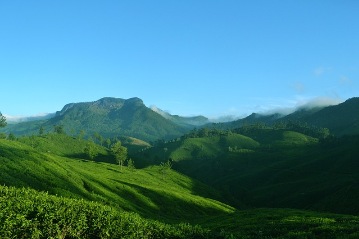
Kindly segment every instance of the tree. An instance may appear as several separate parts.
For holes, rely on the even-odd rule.
[[[108,137],[105,141],[107,148],[110,149],[111,143],[111,141]]]
[[[160,166],[160,170],[159,170],[162,175],[163,178],[165,175],[166,174],[171,170],[172,166],[172,162],[169,160],[167,161],[164,163],[165,162],[161,162]]]
[[[95,132],[94,135],[94,137],[101,146],[103,145],[104,138],[97,132]]]
[[[44,133],[44,128],[42,125],[39,129],[39,134],[41,137]]]
[[[127,163],[127,167],[130,171],[134,171],[135,169],[134,161],[131,159],[129,159]]]
[[[0,139],[6,139],[7,137],[7,135],[5,133],[1,132],[0,133]]]
[[[14,141],[15,139],[16,141],[16,136],[12,133],[11,132],[8,136],[8,140]]]
[[[97,153],[96,148],[94,143],[90,141],[90,142],[87,143],[84,149],[84,152],[90,160],[93,160],[97,155]]]
[[[78,140],[82,140],[83,139],[85,135],[85,131],[84,130],[80,130],[79,134],[78,135]]]
[[[5,127],[7,124],[6,119],[5,115],[4,117],[0,111],[0,128],[3,127]]]
[[[63,125],[54,125],[54,132],[60,134],[64,134],[65,133],[64,130]]]
[[[122,167],[124,163],[127,158],[127,148],[123,146],[122,145],[120,141],[118,141],[111,147],[111,151],[115,157],[116,161],[119,165],[120,166],[120,170],[122,171]]]

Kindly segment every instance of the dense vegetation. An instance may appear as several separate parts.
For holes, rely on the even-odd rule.
[[[359,214],[359,159],[359,135],[337,137],[332,135],[330,121],[342,132],[356,128],[356,118],[339,122],[330,112],[346,114],[348,109],[355,111],[356,99],[352,99],[337,107],[301,112],[286,118],[275,115],[266,117],[251,115],[254,124],[243,124],[238,129],[221,123],[193,130],[180,137],[154,141],[153,145],[133,137],[119,136],[117,130],[114,135],[102,135],[96,130],[85,131],[81,126],[96,124],[101,130],[101,115],[113,115],[117,120],[122,113],[128,116],[126,125],[132,125],[134,130],[139,128],[139,136],[146,132],[150,135],[152,131],[143,131],[135,119],[148,119],[153,113],[142,107],[143,103],[138,99],[122,101],[106,98],[93,103],[69,104],[50,121],[38,121],[32,135],[19,137],[12,133],[0,133],[0,184],[0,225],[0,237],[5,238],[358,238]],[[314,114],[326,117],[328,128],[309,123]],[[82,120],[77,131],[67,127],[77,116]],[[0,127],[6,126],[6,119],[0,114]],[[140,123],[144,126],[154,125],[150,121]],[[129,111],[122,112],[126,106]]]
[[[359,140],[359,136],[350,136],[338,138],[332,136],[325,130],[321,130],[315,127],[295,127],[291,124],[283,127],[271,127],[258,125],[232,130],[203,129],[194,131],[179,139],[160,144],[155,147],[145,150],[138,155],[138,159],[147,159],[142,162],[144,166],[169,159],[172,161],[174,169],[199,180],[216,188],[224,194],[228,202],[240,208],[246,207],[286,207],[354,214],[359,213],[359,204],[356,203],[359,198],[359,173],[357,169],[359,162],[357,158]],[[321,136],[319,139],[308,135]],[[305,132],[306,134],[297,131]]]
[[[329,129],[331,133],[337,136],[350,135],[355,135],[359,134],[359,100],[358,96],[353,98],[349,99],[342,103],[337,105],[324,107],[303,107],[288,115],[284,115],[277,113],[266,115],[268,114],[262,114],[254,113],[247,117],[231,122],[214,124],[213,127],[221,129],[233,129],[256,124],[263,124],[272,125],[284,122],[293,122],[310,125],[319,128],[325,128]]]
[[[0,179],[2,184],[19,187],[29,187],[51,193],[74,198],[82,198],[100,202],[127,210],[139,213],[148,217],[153,217],[157,219],[170,220],[178,217],[178,212],[183,219],[192,219],[194,211],[199,216],[232,212],[233,208],[213,199],[221,200],[223,199],[217,192],[206,185],[170,170],[163,174],[160,166],[154,166],[144,169],[129,169],[125,167],[122,171],[111,154],[106,156],[107,150],[97,145],[100,155],[89,161],[86,156],[78,153],[77,150],[85,149],[86,141],[81,141],[65,135],[52,134],[48,136],[34,137],[41,142],[46,139],[48,151],[41,153],[43,144],[39,144],[38,149],[31,147],[33,143],[29,141],[27,145],[18,141],[0,140]],[[27,142],[27,138],[18,140]],[[59,150],[63,144],[63,150]]]
[[[240,211],[230,215],[206,217],[198,221],[202,226],[194,226],[187,223],[173,224],[168,224],[153,220],[146,219],[134,213],[124,211],[98,203],[81,199],[77,200],[54,196],[32,190],[0,186],[0,234],[2,238],[129,238],[151,238],[155,239],[162,238],[254,238],[355,238],[359,236],[357,229],[359,225],[359,217],[352,216],[318,213],[306,211],[271,209],[261,209]]]
[[[62,110],[57,112],[55,116],[49,120],[26,122],[13,125],[8,125],[3,131],[7,133],[13,133],[16,135],[27,135],[36,134],[41,126],[44,127],[45,132],[51,132],[54,125],[63,125],[64,131],[73,136],[80,134],[83,130],[86,136],[91,136],[96,133],[100,133],[103,137],[110,138],[120,136],[125,136],[134,137],[148,142],[157,140],[163,138],[170,138],[177,137],[188,131],[188,128],[168,120],[144,105],[142,101],[138,98],[132,98],[127,100],[112,98],[104,98],[94,102],[76,103],[66,105]]]
[[[145,219],[134,213],[126,212],[94,202],[57,197],[27,189],[17,189],[0,186],[0,221],[2,222],[0,226],[0,237],[5,238],[96,238],[166,238],[220,238],[209,230],[183,223],[176,225],[171,225],[152,220]],[[221,238],[225,238],[223,232]]]

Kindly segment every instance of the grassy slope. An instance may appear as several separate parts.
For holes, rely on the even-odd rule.
[[[27,237],[21,232],[36,233],[41,232],[43,236],[66,234],[68,238],[82,238],[99,236],[113,238],[123,236],[127,238],[207,238],[214,235],[218,238],[231,238],[220,231],[233,232],[233,238],[356,238],[359,221],[358,217],[284,209],[262,209],[238,211],[224,204],[209,198],[223,199],[218,193],[207,186],[173,171],[161,174],[157,165],[133,172],[128,170],[120,171],[117,165],[101,162],[93,162],[78,158],[71,158],[57,155],[80,155],[72,151],[81,149],[84,142],[71,138],[64,141],[67,135],[44,140],[42,150],[39,143],[36,150],[25,143],[0,140],[0,179],[2,184],[18,186],[30,186],[36,189],[48,191],[52,194],[88,199],[101,202],[101,205],[79,201],[73,201],[50,196],[41,196],[48,204],[40,200],[29,199],[28,195],[38,198],[37,192],[11,191],[12,198],[0,196],[1,207],[11,207],[7,213],[0,213],[0,217],[8,218],[1,229],[16,237]],[[258,147],[258,142],[242,136],[231,136],[220,141],[223,147],[237,147],[238,151],[229,153],[228,161],[240,162],[241,166],[253,152],[245,152],[238,149],[248,148],[261,155],[261,146],[266,145],[263,141]],[[296,146],[316,140],[295,133],[283,132],[277,135],[276,144],[288,149],[289,155],[293,147],[281,143],[284,139],[293,138]],[[201,224],[203,228],[211,228],[211,235],[205,230],[188,226],[170,226],[128,214],[121,214],[122,210],[134,211],[145,217],[172,223],[187,221]],[[264,161],[258,156],[244,171],[250,169],[246,177],[261,173],[267,166],[259,167]],[[347,143],[348,161],[351,153],[355,154],[350,143]],[[333,146],[327,155],[340,152]],[[82,212],[72,213],[78,209],[79,205],[84,205]],[[217,144],[211,145],[212,140],[205,141],[212,149]],[[103,204],[111,205],[114,209],[104,208]],[[171,147],[164,153],[170,155]],[[88,219],[96,215],[94,221]],[[49,152],[43,150],[50,146]],[[62,140],[65,148],[60,147]],[[347,169],[340,164],[342,168],[343,172]],[[53,141],[58,142],[52,148]],[[2,187],[1,192],[8,190]],[[71,227],[73,220],[76,226]],[[82,218],[80,226],[78,218]],[[355,143],[351,138],[348,142]],[[43,208],[50,209],[44,212]],[[42,228],[41,225],[50,225]],[[96,232],[87,232],[92,229]],[[307,166],[315,168],[314,165]],[[10,211],[12,216],[8,217]],[[300,137],[303,141],[298,141]],[[164,152],[162,147],[160,152]]]
[[[263,129],[247,132],[246,137],[234,134],[220,138],[216,137],[192,138],[170,143],[151,149],[143,153],[150,155],[164,155],[156,160],[162,160],[169,156],[174,160],[174,168],[183,173],[213,186],[226,195],[226,199],[240,208],[244,205],[258,207],[287,207],[355,214],[359,214],[359,204],[355,203],[359,200],[359,179],[357,154],[359,156],[359,150],[357,146],[359,142],[358,137],[340,139],[334,142],[321,143],[316,139],[297,132],[282,130]],[[168,148],[165,155],[163,151],[163,148]],[[231,140],[231,136],[237,139],[236,141]],[[229,152],[228,147],[229,145],[233,150]]]
[[[226,238],[223,234],[219,235],[215,232],[200,227],[182,223],[173,225],[166,224],[156,221],[142,218],[136,214],[122,211],[117,208],[109,207],[99,203],[82,200],[76,200],[53,196],[33,190],[0,186],[0,238],[77,238],[81,239],[88,238],[142,238],[146,239],[169,238]]]
[[[155,239],[162,238],[220,238],[283,238],[354,238],[358,238],[359,217],[355,216],[328,214],[288,209],[260,209],[241,211],[228,215],[204,217],[198,221],[202,226],[192,226],[188,224],[178,223],[170,225],[156,221],[141,218],[137,214],[125,212],[116,208],[106,206],[100,203],[57,197],[27,189],[18,189],[0,186],[0,236],[7,238],[129,238],[151,238]]]
[[[51,148],[50,153],[42,153],[23,143],[4,140],[0,140],[0,177],[1,183],[6,185],[31,187],[38,190],[48,191],[49,193],[72,197],[89,199],[139,213],[144,216],[172,220],[179,218],[186,220],[194,219],[195,215],[200,217],[206,215],[228,213],[233,212],[233,208],[209,198],[221,199],[220,195],[215,191],[207,186],[173,171],[164,174],[160,173],[159,167],[154,166],[150,168],[132,171],[125,169],[121,172],[118,165],[101,162],[94,162],[81,159],[73,159],[54,154],[58,146]],[[67,148],[61,153],[68,154],[71,149]],[[72,141],[75,145],[76,140]]]

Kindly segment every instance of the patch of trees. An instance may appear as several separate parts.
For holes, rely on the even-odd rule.
[[[201,138],[208,137],[223,136],[227,136],[232,134],[232,131],[228,130],[224,130],[212,128],[203,128],[199,129],[194,129],[192,130],[188,133],[182,136],[182,139],[191,138]]]
[[[255,133],[262,130],[266,129],[279,130],[288,130],[293,131],[307,135],[316,138],[320,139],[324,139],[330,136],[331,136],[331,134],[328,128],[316,127],[318,126],[311,125],[305,122],[295,121],[281,121],[277,122],[272,125],[268,125],[264,123],[258,123],[250,125],[246,125],[239,128],[233,130],[233,132],[246,135],[247,134]]]

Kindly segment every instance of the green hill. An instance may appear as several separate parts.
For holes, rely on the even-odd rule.
[[[164,218],[168,220],[179,217],[192,220],[196,216],[226,213],[231,213],[234,209],[218,201],[222,199],[218,192],[199,182],[179,174],[172,170],[167,171],[164,175],[159,166],[153,166],[149,168],[132,170],[125,169],[121,171],[118,165],[104,162],[89,161],[79,157],[80,148],[70,148],[63,142],[64,149],[60,150],[58,145],[51,147],[51,137],[47,143],[48,151],[42,153],[44,145],[34,148],[23,143],[6,140],[0,140],[0,180],[2,184],[19,187],[28,187],[58,195],[76,198],[84,198],[105,203],[122,209],[139,213],[147,217]],[[106,156],[106,150],[98,146],[102,157]],[[44,139],[39,137],[40,143]],[[66,137],[59,135],[60,139]]]
[[[359,150],[357,146],[359,142],[359,137],[318,139],[301,133],[285,129],[263,128],[240,128],[238,131],[243,135],[233,132],[220,135],[185,137],[179,140],[165,143],[144,151],[137,157],[145,158],[152,163],[171,159],[176,170],[197,179],[218,189],[225,195],[227,201],[238,207],[286,207],[354,214],[359,213],[359,206],[356,202],[359,198],[359,186],[356,182],[359,178],[357,157]]]
[[[357,238],[358,217],[287,209],[249,209],[249,206],[290,207],[343,212],[350,214],[357,214],[357,161],[354,156],[359,152],[355,147],[359,142],[357,137],[337,139],[329,137],[324,143],[297,131],[265,129],[247,130],[246,135],[234,132],[201,130],[142,151],[143,160],[135,158],[135,165],[147,163],[146,167],[133,170],[126,167],[121,171],[106,148],[96,144],[98,156],[92,161],[86,159],[83,149],[89,141],[61,134],[49,134],[19,138],[15,141],[0,140],[0,181],[2,185],[0,189],[0,236],[7,238],[213,238],[344,238]],[[157,164],[170,158],[173,162],[173,167],[181,172],[191,175],[217,188],[213,188],[173,170],[166,170]],[[238,207],[247,209],[238,211],[224,202],[237,203]],[[133,143],[144,144],[132,138]],[[21,187],[37,189],[35,191]]]
[[[295,115],[290,115],[286,118],[304,122],[321,127],[329,128],[331,132],[337,135],[350,135],[359,134],[359,99],[357,96],[356,98],[352,98],[340,104],[326,107],[322,109],[311,114],[302,115],[299,117]]]

